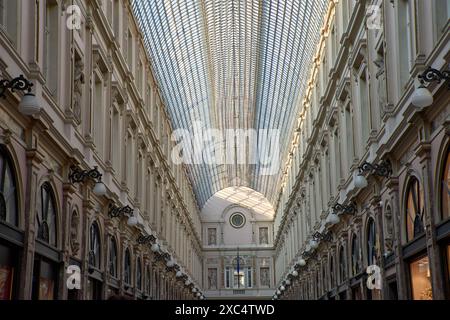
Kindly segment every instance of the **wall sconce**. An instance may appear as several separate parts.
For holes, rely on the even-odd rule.
[[[350,205],[344,205],[337,203],[331,208],[335,211],[339,213],[354,215],[357,211],[356,205],[353,203],[348,204]]]
[[[317,231],[313,235],[313,239],[316,241],[322,241],[331,242],[332,240],[332,236],[331,232],[323,233],[321,233]]]
[[[127,205],[123,207],[119,207],[114,204],[110,204],[109,206],[109,210],[108,215],[112,218],[126,216],[128,216],[127,224],[132,227],[137,225],[138,221],[137,219],[137,215],[135,213],[136,210]]]
[[[335,225],[339,223],[340,222],[340,218],[339,217],[336,213],[332,212],[328,215],[328,216],[326,220],[326,223],[328,223],[332,225]]]
[[[306,261],[302,258],[301,257],[298,261],[297,265],[300,267],[304,267],[306,265]]]
[[[171,257],[166,263],[166,271],[170,271],[175,268],[175,262]]]
[[[440,83],[443,79],[447,81],[450,80],[450,70],[440,71],[429,66],[423,73],[418,76],[420,81],[420,85],[415,91],[412,96],[412,104],[420,109],[433,105],[433,97],[431,93],[425,85],[425,82],[429,83],[434,82]],[[450,90],[450,82],[448,87]]]
[[[72,166],[70,169],[69,180],[72,184],[77,183],[84,183],[87,179],[94,181],[95,185],[93,191],[97,196],[104,196],[106,193],[106,188],[102,181],[102,174],[98,171],[98,167],[95,166],[94,169],[88,170],[82,170],[76,166]]]
[[[305,259],[314,259],[316,256],[317,254],[314,250],[313,252],[309,251],[305,251],[304,253],[303,251],[302,258]],[[305,263],[306,265],[306,262],[304,259]]]
[[[294,269],[291,273],[291,274],[293,277],[297,277],[298,276],[298,272],[295,270]]]
[[[315,239],[311,239],[313,240],[310,240],[309,245],[312,250],[314,250],[318,248],[319,244]]]
[[[17,90],[22,91],[26,91],[25,95],[22,98],[19,105],[19,110],[23,115],[31,116],[39,113],[41,109],[37,100],[35,96],[31,91],[33,84],[22,75],[18,76],[10,81],[5,79],[0,80],[0,97],[6,98],[5,92],[8,88],[13,92]]]
[[[109,210],[108,213],[109,217],[114,218],[124,216],[131,216],[133,213],[133,209],[129,206],[127,205],[123,207],[119,207],[114,204],[111,203],[109,206]]]
[[[137,240],[138,244],[145,244],[154,243],[156,239],[156,237],[152,235],[146,235],[148,236],[142,235],[140,235]]]
[[[151,247],[151,251],[155,253],[159,253],[160,251],[160,245],[158,243],[154,243]]]
[[[370,172],[370,174],[381,177],[385,177],[388,178],[392,173],[392,167],[389,161],[383,161],[379,164],[372,164],[368,162],[364,162],[362,166],[358,167],[360,173],[356,176],[355,181],[355,186],[360,189],[365,188],[368,184],[367,180],[364,176],[363,174],[367,172]]]

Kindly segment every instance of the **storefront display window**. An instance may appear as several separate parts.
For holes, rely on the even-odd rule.
[[[53,263],[41,257],[35,260],[35,265],[33,281],[34,282],[33,291],[33,298],[40,300],[54,300],[56,297],[56,276],[55,267]]]
[[[444,168],[442,182],[441,201],[442,213],[442,217],[444,220],[450,217],[450,149],[449,149],[445,163]]]
[[[411,287],[412,298],[415,300],[433,300],[431,281],[429,264],[429,260],[427,256],[415,260],[410,263]]]
[[[13,297],[14,278],[16,270],[15,265],[15,258],[13,250],[10,248],[1,244],[0,245],[0,300],[11,300]]]

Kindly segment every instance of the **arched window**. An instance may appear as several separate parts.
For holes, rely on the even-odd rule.
[[[409,183],[407,191],[406,204],[406,217],[407,237],[407,241],[410,241],[420,235],[424,232],[424,214],[423,193],[421,189],[419,181],[413,177]]]
[[[37,222],[38,232],[37,236],[40,240],[44,241],[53,246],[56,247],[57,243],[56,226],[56,203],[54,194],[51,185],[46,181],[41,187],[41,192],[40,199],[41,203],[38,207]]]
[[[18,197],[16,183],[16,178],[14,173],[12,161],[8,153],[4,147],[0,145],[0,221],[4,221],[18,227]]]
[[[100,269],[101,263],[101,249],[100,234],[99,229],[97,223],[94,222],[91,226],[90,231],[90,241],[89,262],[90,266]]]
[[[377,260],[377,245],[376,232],[376,228],[375,223],[373,219],[370,219],[367,226],[367,259],[368,265],[372,265],[377,263],[376,258]]]
[[[335,281],[334,272],[334,261],[333,257],[330,257],[330,267],[329,265],[330,269],[330,288],[332,288],[335,286],[334,279]]]
[[[351,258],[352,266],[352,275],[354,276],[358,274],[360,270],[360,249],[358,241],[358,238],[356,234],[354,234],[352,238],[352,242],[351,246],[352,250]]]
[[[340,281],[343,282],[346,278],[346,264],[344,247],[342,245],[339,250],[339,271]]]
[[[326,262],[324,261],[322,265],[322,291],[325,292],[327,291],[327,275],[326,277],[327,271]]]
[[[109,272],[111,276],[117,278],[117,246],[114,237],[111,237],[110,243],[109,260]]]
[[[450,148],[449,148],[445,162],[442,180],[441,202],[442,214],[442,219],[444,220],[450,217]]]
[[[141,259],[139,258],[137,259],[136,274],[136,283],[137,289],[142,290],[142,270]]]
[[[151,275],[150,270],[147,266],[146,275],[146,290],[145,290],[148,295],[151,293]]]
[[[129,249],[126,249],[125,253],[124,264],[124,282],[129,285],[131,284],[131,258],[130,254]]]

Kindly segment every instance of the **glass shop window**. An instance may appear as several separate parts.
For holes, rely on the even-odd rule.
[[[410,263],[411,287],[412,300],[433,300],[431,281],[431,275],[429,265],[429,260],[427,256],[423,256],[415,260]]]

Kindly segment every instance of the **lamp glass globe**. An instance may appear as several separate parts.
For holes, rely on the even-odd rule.
[[[340,219],[338,215],[336,214],[330,214],[329,218],[329,222],[333,225],[334,225],[340,222]]]
[[[107,192],[106,187],[103,182],[100,181],[95,184],[93,191],[94,194],[100,197],[106,195]]]
[[[128,226],[136,226],[138,224],[138,220],[137,217],[133,216],[130,216],[127,221]]]
[[[412,100],[411,101],[414,106],[420,109],[427,107],[433,104],[433,97],[431,93],[427,88],[422,85],[421,84],[414,92],[412,96]]]
[[[23,115],[30,116],[34,115],[39,113],[41,109],[35,95],[31,93],[26,93],[22,98],[19,105],[19,110]]]

